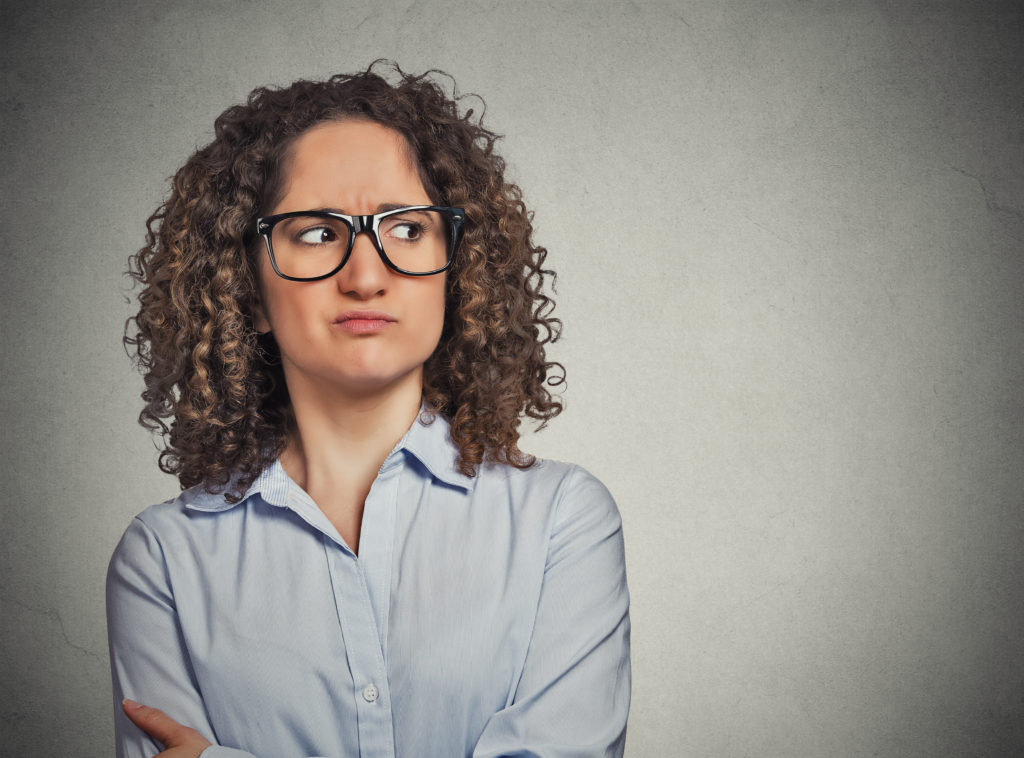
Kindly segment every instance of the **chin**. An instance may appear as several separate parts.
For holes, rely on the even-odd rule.
[[[362,395],[375,394],[395,389],[408,382],[413,382],[418,386],[422,386],[422,365],[418,364],[414,366],[397,370],[378,370],[368,369],[364,371],[346,371],[343,376],[338,376],[335,381],[338,386],[348,392]]]

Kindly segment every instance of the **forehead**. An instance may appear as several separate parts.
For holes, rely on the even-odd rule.
[[[284,165],[282,195],[279,205],[299,203],[308,208],[321,207],[338,207],[341,202],[349,212],[358,212],[347,205],[370,199],[380,202],[429,203],[409,143],[399,132],[372,121],[347,119],[319,124],[299,136],[291,146]]]
[[[348,152],[359,152],[369,150],[385,151],[389,153],[400,153],[407,161],[412,162],[412,151],[406,138],[397,130],[368,119],[349,117],[318,123],[301,134],[295,139],[290,151],[293,158],[301,153],[308,154],[326,150]]]

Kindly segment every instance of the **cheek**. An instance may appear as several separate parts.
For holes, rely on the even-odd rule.
[[[258,277],[259,304],[254,313],[254,323],[258,328],[261,321],[266,331],[283,332],[302,328],[325,297],[330,298],[330,289],[334,286],[329,279],[318,282],[291,282],[276,275],[266,255],[261,260]]]
[[[439,344],[444,326],[445,312],[445,288],[443,282],[421,281],[414,284],[430,286],[415,286],[415,291],[405,293],[403,313],[413,326],[408,333],[407,349],[411,349],[420,361],[424,361],[432,354]]]

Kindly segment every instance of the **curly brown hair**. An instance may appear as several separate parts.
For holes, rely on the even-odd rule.
[[[271,336],[257,334],[251,317],[259,300],[257,263],[264,250],[254,232],[255,219],[276,204],[290,147],[302,133],[322,122],[355,118],[373,121],[401,133],[412,149],[423,184],[433,203],[465,208],[465,234],[448,277],[444,327],[438,347],[424,366],[424,398],[428,408],[449,419],[462,473],[473,476],[481,461],[497,461],[525,469],[535,460],[518,449],[520,419],[525,415],[542,427],[563,408],[549,390],[565,381],[562,365],[545,359],[545,345],[558,339],[562,323],[550,314],[555,303],[543,290],[554,274],[543,266],[548,251],[532,242],[532,214],[525,207],[519,187],[504,178],[505,162],[494,150],[499,136],[485,128],[451,82],[451,97],[436,79],[445,73],[433,70],[414,77],[387,61],[376,61],[361,73],[252,91],[246,103],[229,108],[215,120],[215,140],[192,155],[173,178],[171,193],[147,221],[146,245],[130,259],[129,276],[142,286],[139,313],[126,323],[124,344],[145,378],[140,424],[163,435],[160,469],[177,476],[183,489],[200,484],[235,501],[284,448],[293,420],[276,344]]]

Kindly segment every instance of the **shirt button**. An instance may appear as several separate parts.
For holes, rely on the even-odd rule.
[[[362,693],[365,700],[371,703],[375,702],[378,698],[379,692],[375,685],[369,684],[364,689]]]

